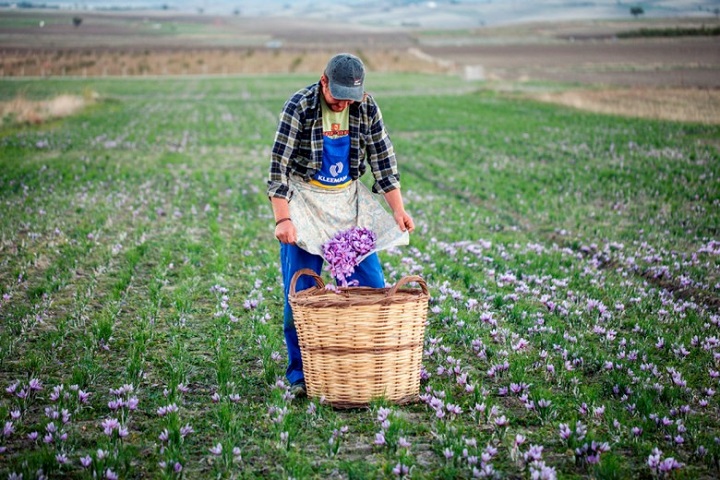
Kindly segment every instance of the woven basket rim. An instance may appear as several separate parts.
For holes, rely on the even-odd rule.
[[[311,269],[301,269],[292,277],[288,299],[292,305],[317,308],[330,307],[350,307],[380,305],[387,305],[411,302],[421,302],[429,300],[429,293],[426,282],[420,277],[415,275],[403,277],[392,287],[375,288],[369,287],[339,287],[331,289],[326,288],[322,278]],[[311,275],[316,282],[316,286],[297,292],[295,287],[298,279],[303,275]],[[414,282],[418,283],[421,288],[409,288],[404,285]]]

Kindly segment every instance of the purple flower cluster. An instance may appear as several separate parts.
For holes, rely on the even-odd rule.
[[[323,245],[323,255],[328,264],[327,268],[335,278],[339,281],[342,286],[348,286],[347,279],[353,274],[355,268],[359,263],[359,259],[373,250],[376,244],[376,237],[375,233],[368,229],[363,227],[355,227],[338,233]]]

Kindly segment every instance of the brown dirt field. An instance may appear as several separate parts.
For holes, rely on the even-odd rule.
[[[488,87],[504,90],[536,91],[538,99],[595,111],[688,121],[719,123],[718,92],[720,88],[720,37],[696,37],[617,39],[616,33],[641,28],[716,27],[720,20],[668,20],[643,22],[609,21],[541,23],[461,31],[427,32],[419,30],[375,27],[366,25],[332,24],[288,18],[219,17],[165,13],[122,12],[118,13],[82,12],[82,26],[72,27],[72,12],[4,12],[0,22],[0,77],[99,76],[226,74],[313,73],[321,71],[328,56],[337,51],[352,51],[363,58],[372,72],[410,72],[458,74],[469,80],[485,80]],[[36,23],[41,17],[47,22],[42,29]]]
[[[0,76],[210,74],[316,72],[324,57],[334,51],[345,50],[361,52],[376,71],[446,72],[470,75],[475,79],[515,82],[540,81],[618,86],[695,87],[720,88],[720,37],[697,37],[617,39],[616,33],[643,28],[714,27],[720,24],[719,20],[657,20],[645,22],[611,21],[541,23],[458,31],[427,32],[418,30],[281,18],[219,17],[157,12],[73,12],[55,11],[31,12],[5,11],[0,27]],[[72,25],[73,15],[81,16],[84,22],[78,28]],[[46,24],[39,28],[40,18]]]
[[[18,49],[1,51],[0,76],[38,76],[42,77],[57,76],[126,76],[149,75],[205,75],[299,73],[316,73],[321,72],[333,50],[270,49],[262,48],[232,49],[201,48],[195,49],[131,49],[35,50],[31,51]],[[403,51],[355,51],[373,72],[404,72],[445,73],[450,69],[430,60],[422,60]]]
[[[451,61],[456,64],[466,66],[478,65],[483,67],[485,78],[492,80],[521,81],[535,80],[602,85],[645,86],[655,86],[720,87],[720,37],[681,37],[673,39],[654,39],[567,41],[560,43],[515,44],[431,47],[423,47],[424,51],[433,57]]]
[[[16,22],[0,23],[0,46],[4,48],[34,49],[55,48],[156,48],[225,48],[262,47],[269,41],[281,42],[283,49],[314,49],[331,50],[361,48],[404,49],[414,44],[414,40],[405,31],[361,25],[329,23],[316,20],[285,18],[218,17],[194,15],[171,15],[136,12],[123,13],[84,12],[76,14],[84,20],[78,28],[71,25],[74,14],[61,12],[27,13],[7,12]],[[46,23],[42,28],[37,25],[41,17]]]
[[[629,89],[579,90],[571,90],[559,92],[548,92],[529,95],[529,98],[594,112],[638,117],[710,124],[720,124],[720,89],[647,88],[638,87]]]
[[[33,101],[22,98],[16,98],[10,101],[4,102],[0,102],[0,125],[7,123],[18,123],[39,124],[55,118],[60,118],[72,115],[80,111],[93,101],[93,97],[89,95],[85,98],[71,95],[60,95],[52,99],[41,101]]]

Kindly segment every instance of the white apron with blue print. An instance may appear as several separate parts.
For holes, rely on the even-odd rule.
[[[365,256],[378,251],[409,244],[409,233],[401,231],[393,217],[379,202],[378,195],[374,194],[360,181],[352,181],[346,188],[325,188],[313,185],[298,178],[291,178],[289,185],[290,191],[290,215],[297,232],[297,246],[310,253],[322,256],[324,244],[339,232],[358,226],[368,228],[376,234],[376,248]]]

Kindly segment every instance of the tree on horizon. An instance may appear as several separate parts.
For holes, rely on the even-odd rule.
[[[644,14],[644,9],[640,6],[635,6],[630,8],[630,13],[636,18],[640,15]]]

